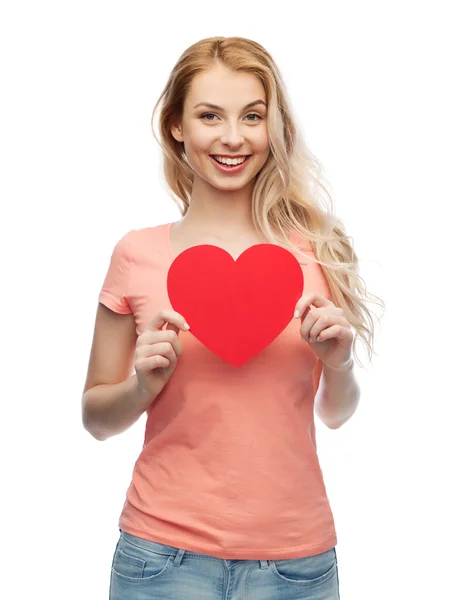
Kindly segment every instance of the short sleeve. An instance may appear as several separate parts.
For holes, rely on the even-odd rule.
[[[116,244],[111,255],[109,266],[98,298],[99,302],[103,304],[115,312],[121,314],[130,314],[132,311],[127,298],[128,289],[130,261],[129,258],[131,232],[127,232]]]

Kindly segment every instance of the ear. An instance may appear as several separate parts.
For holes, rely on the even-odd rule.
[[[171,131],[172,135],[177,142],[183,142],[182,128],[180,123],[172,123],[171,126]]]

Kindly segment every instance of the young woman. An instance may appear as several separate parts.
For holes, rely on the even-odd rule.
[[[267,51],[254,41],[237,37],[201,39],[184,52],[173,69],[153,113],[152,127],[163,150],[166,180],[183,217],[177,222],[128,231],[116,244],[100,295],[83,404],[83,426],[99,441],[121,433],[147,412],[144,446],[136,462],[119,523],[120,532],[111,567],[110,599],[230,600],[339,599],[335,527],[315,446],[314,413],[333,430],[351,418],[359,401],[359,388],[354,375],[354,330],[372,350],[373,330],[356,256],[340,221],[322,205],[320,165],[301,140],[278,68]],[[209,351],[188,329],[186,316],[173,311],[167,292],[167,270],[181,252],[196,245],[210,244],[226,250],[235,260],[249,247],[263,243],[278,244],[294,254],[303,269],[304,293],[296,304],[297,316],[269,346],[238,369]],[[213,323],[227,337],[227,323]],[[158,114],[157,134],[153,122]]]

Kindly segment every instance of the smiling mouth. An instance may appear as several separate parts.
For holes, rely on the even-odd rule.
[[[228,164],[220,161],[216,159],[214,155],[210,155],[211,158],[218,164],[226,168],[235,168],[240,166],[247,162],[252,155],[248,155],[242,160],[236,164]],[[242,158],[244,157],[239,157]]]

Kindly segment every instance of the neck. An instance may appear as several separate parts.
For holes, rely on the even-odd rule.
[[[244,187],[236,190],[223,190],[212,186],[202,179],[196,176],[192,188],[190,206],[182,221],[188,225],[192,225],[195,230],[208,233],[219,232],[233,234],[249,234],[255,232],[252,217],[252,193],[254,180]]]

